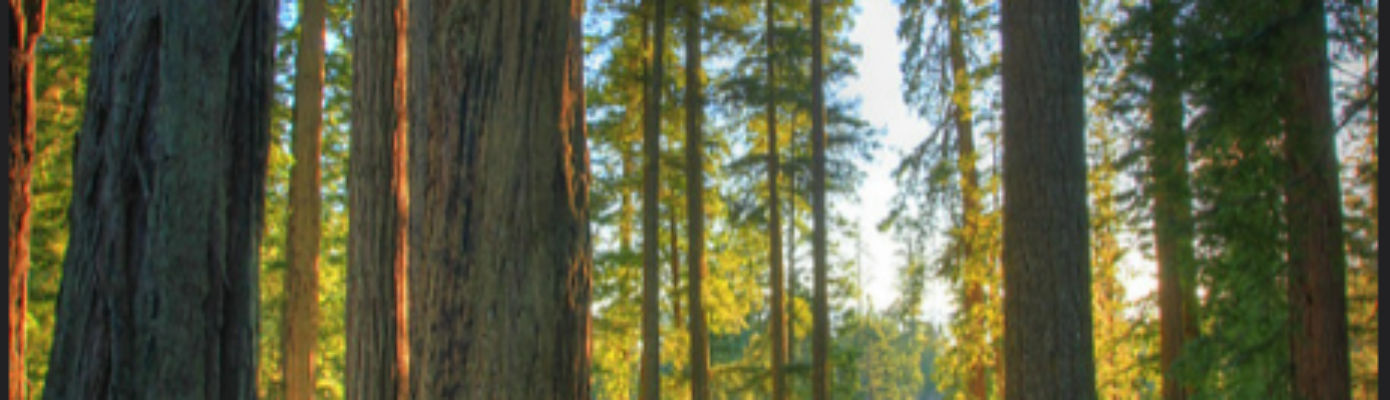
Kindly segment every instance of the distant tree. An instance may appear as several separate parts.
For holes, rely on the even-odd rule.
[[[767,174],[770,207],[766,207],[770,215],[767,227],[769,239],[770,295],[770,314],[768,334],[771,338],[772,350],[771,354],[772,396],[773,400],[783,400],[787,398],[785,367],[787,360],[785,302],[781,253],[782,249],[780,203],[778,187],[780,156],[778,151],[776,78],[774,62],[775,16],[774,0],[766,0],[765,20],[766,28],[764,35],[766,50],[767,109],[766,114],[766,128],[768,133]]]
[[[292,150],[295,160],[290,174],[287,258],[289,262],[284,282],[285,309],[281,326],[284,350],[281,359],[287,399],[313,399],[315,392],[315,350],[320,316],[318,302],[320,241],[322,236],[321,217],[322,202],[320,165],[323,116],[326,0],[300,0],[299,7],[301,33],[295,62],[294,89],[295,100]]]
[[[97,33],[86,120],[79,138],[71,212],[72,237],[65,263],[53,354],[43,397],[52,399],[155,398],[248,398],[255,395],[258,256],[270,116],[272,46],[277,12],[272,1],[236,1],[207,6],[173,7],[173,3],[101,3],[96,12]]]
[[[659,266],[660,226],[659,204],[661,151],[660,146],[661,115],[665,73],[664,63],[666,23],[666,5],[664,0],[645,0],[651,14],[650,23],[653,38],[651,49],[647,59],[649,67],[645,89],[643,152],[642,233],[643,237],[642,336],[643,343],[640,376],[641,400],[655,400],[660,398],[660,312],[659,307],[660,283]]]
[[[9,369],[9,398],[24,398],[26,393],[25,344],[25,322],[28,309],[28,287],[30,259],[30,238],[32,207],[32,173],[35,162],[36,125],[34,85],[36,67],[35,49],[43,32],[47,0],[10,0],[10,20],[11,27],[9,48],[11,56],[9,93],[10,97],[9,174],[9,265],[8,307],[9,323],[8,339]]]
[[[704,252],[705,241],[704,184],[704,147],[702,127],[703,119],[703,98],[701,47],[701,28],[704,7],[703,0],[686,0],[685,6],[686,86],[685,98],[686,112],[686,142],[685,146],[686,172],[687,233],[688,237],[687,265],[690,282],[688,288],[688,301],[690,324],[690,356],[691,392],[693,400],[706,400],[711,398],[709,387],[709,334],[703,300],[703,285],[707,273]]]

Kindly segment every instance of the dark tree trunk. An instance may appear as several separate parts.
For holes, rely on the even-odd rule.
[[[773,0],[766,0],[766,38],[767,108],[766,112],[768,136],[768,177],[769,197],[768,208],[770,215],[768,226],[769,239],[770,281],[771,288],[769,332],[772,349],[772,366],[773,400],[782,400],[786,398],[786,381],[784,371],[786,360],[786,320],[784,310],[783,275],[781,253],[782,249],[780,201],[778,189],[779,162],[777,124],[776,79],[774,57],[775,16]]]
[[[349,216],[346,396],[350,399],[408,399],[409,354],[407,302],[407,226],[410,208],[407,171],[408,98],[407,93],[407,0],[359,0],[354,14],[353,85],[349,177]]]
[[[665,15],[665,0],[646,1],[652,13],[651,24],[654,35],[653,45],[649,57],[650,68],[647,79],[645,100],[643,150],[644,165],[642,207],[643,260],[642,315],[642,346],[640,380],[641,400],[656,400],[660,398],[660,327],[659,296],[660,292],[659,259],[660,234],[659,203],[661,103],[664,73]]]
[[[704,248],[705,241],[703,196],[704,184],[703,162],[704,148],[702,128],[703,118],[701,39],[701,26],[703,14],[703,0],[686,0],[686,80],[687,136],[686,148],[687,202],[688,265],[690,280],[688,291],[688,302],[690,318],[690,348],[691,388],[693,400],[706,400],[710,398],[708,383],[709,352],[707,323],[703,307],[703,281],[706,275]]]
[[[294,82],[295,99],[292,150],[295,159],[290,176],[287,257],[289,261],[284,281],[285,305],[281,323],[283,352],[281,360],[287,399],[314,399],[314,350],[318,328],[318,259],[321,235],[320,214],[321,210],[320,165],[324,71],[324,30],[327,0],[300,0],[300,35]]]
[[[258,260],[269,137],[276,2],[246,0],[199,4],[184,2],[99,2],[86,119],[78,137],[71,216],[71,234],[58,305],[54,344],[44,399],[186,398],[247,399],[255,397]]]
[[[9,164],[9,281],[8,292],[9,338],[8,342],[9,366],[9,399],[26,399],[25,340],[25,317],[27,309],[27,289],[30,254],[29,246],[32,205],[31,183],[36,135],[34,95],[35,61],[35,47],[44,27],[47,0],[10,0],[10,110],[11,120]]]
[[[812,70],[812,151],[813,263],[813,320],[812,343],[813,362],[811,382],[814,400],[828,400],[830,395],[831,377],[828,364],[830,340],[828,310],[827,269],[827,252],[826,153],[824,78],[824,67],[823,10],[822,0],[811,0]]]
[[[411,396],[426,399],[480,398],[579,399],[589,398],[589,350],[592,256],[588,220],[589,161],[584,122],[581,33],[582,1],[502,0],[414,0],[410,5],[410,154]]]
[[[1325,3],[1318,0],[1301,0],[1296,14],[1281,38],[1292,54],[1285,58],[1285,86],[1281,101],[1286,132],[1285,156],[1289,165],[1286,192],[1290,270],[1289,296],[1293,329],[1291,338],[1295,396],[1311,399],[1350,399],[1350,371],[1346,291],[1346,262],[1335,135],[1331,113],[1330,84]]]
[[[1179,400],[1187,398],[1188,392],[1176,377],[1173,367],[1187,341],[1195,339],[1198,332],[1193,222],[1185,135],[1183,129],[1184,119],[1178,70],[1174,23],[1177,17],[1176,5],[1168,0],[1155,0],[1152,5],[1154,14],[1151,21],[1152,47],[1151,64],[1152,72],[1151,113],[1153,123],[1150,142],[1146,145],[1152,182],[1154,225],[1159,272],[1159,292],[1162,387],[1162,395],[1166,400]]]
[[[1008,398],[1069,399],[1094,399],[1096,395],[1092,334],[1083,83],[1079,0],[1005,0],[1002,5],[1004,140],[1004,219],[1003,252],[1005,300],[1005,363]]]

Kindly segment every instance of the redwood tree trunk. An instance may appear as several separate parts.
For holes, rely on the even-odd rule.
[[[823,49],[823,0],[811,0],[812,70],[812,152],[813,262],[813,313],[812,348],[813,358],[811,386],[814,400],[828,400],[830,395],[831,377],[828,364],[830,340],[828,310],[827,269],[827,252],[826,151]]]
[[[346,397],[350,399],[408,399],[409,353],[406,294],[409,195],[406,171],[408,122],[407,73],[407,0],[360,0],[354,15],[352,123],[349,174],[349,214],[347,338]]]
[[[410,5],[410,184],[411,354],[411,396],[429,399],[473,398],[578,399],[589,398],[589,348],[592,254],[587,215],[590,179],[583,106],[581,28],[582,0],[414,0]]]
[[[1153,39],[1151,61],[1153,70],[1151,100],[1152,129],[1151,140],[1146,147],[1152,179],[1154,226],[1159,272],[1159,292],[1162,387],[1162,395],[1167,400],[1187,399],[1187,392],[1176,377],[1173,367],[1187,341],[1195,339],[1198,332],[1196,314],[1197,304],[1195,291],[1196,281],[1191,196],[1187,166],[1187,144],[1183,129],[1184,119],[1178,70],[1174,23],[1177,17],[1176,5],[1168,0],[1155,0],[1152,5],[1154,13],[1151,28]]]
[[[784,303],[782,258],[780,198],[778,193],[779,163],[777,124],[776,79],[774,57],[775,16],[773,0],[766,0],[766,38],[767,108],[766,112],[768,137],[768,177],[769,197],[768,208],[770,215],[768,224],[771,298],[769,303],[771,310],[769,324],[769,333],[771,337],[773,400],[782,400],[786,398],[786,381],[784,371],[786,360],[786,320],[784,310]]]
[[[318,261],[321,233],[320,159],[324,76],[324,32],[326,0],[299,0],[301,33],[296,61],[294,119],[292,149],[295,161],[290,174],[287,249],[288,264],[284,284],[286,300],[281,324],[283,352],[281,360],[287,399],[314,399],[314,349],[317,337],[318,313]]]
[[[1007,398],[1094,399],[1096,395],[1092,334],[1084,110],[1080,10],[1079,0],[1005,0],[1002,5],[1004,140],[1004,227],[1003,243],[1005,326],[1005,358]]]
[[[656,400],[660,398],[660,337],[659,328],[660,262],[659,257],[660,235],[659,202],[661,102],[664,71],[665,17],[665,0],[646,1],[651,13],[651,28],[654,32],[645,95],[643,154],[642,236],[643,267],[642,306],[642,346],[640,380],[641,400]]]
[[[704,248],[705,241],[703,196],[704,184],[703,162],[704,148],[702,128],[703,117],[701,41],[701,27],[703,12],[703,0],[686,0],[686,86],[687,128],[686,154],[688,261],[689,276],[688,301],[690,320],[690,348],[691,388],[693,400],[706,400],[710,398],[708,382],[709,349],[707,324],[703,307],[703,282],[706,275]]]
[[[31,180],[36,136],[34,98],[35,47],[43,29],[47,0],[10,0],[10,83],[9,87],[11,120],[9,170],[9,288],[8,292],[9,338],[8,342],[9,366],[9,398],[16,399],[26,398],[25,343],[25,318],[27,310],[27,285],[30,260],[29,239],[31,212]]]
[[[78,139],[71,211],[71,235],[64,266],[50,366],[44,399],[187,398],[244,399],[255,397],[258,260],[269,138],[276,1],[248,0],[199,3],[179,2],[98,2],[86,119]]]
[[[1297,397],[1312,399],[1350,399],[1350,371],[1346,293],[1346,262],[1336,146],[1332,117],[1325,3],[1319,0],[1297,1],[1297,13],[1281,37],[1293,54],[1285,59],[1285,88],[1281,99],[1286,131],[1285,155],[1290,167],[1286,190],[1290,270],[1289,295],[1293,333],[1291,340],[1295,393]]]

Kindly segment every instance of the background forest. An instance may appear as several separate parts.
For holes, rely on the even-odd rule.
[[[1292,398],[1287,277],[1290,266],[1283,142],[1273,90],[1283,78],[1264,67],[1289,57],[1269,33],[1289,12],[1267,0],[1091,0],[1082,2],[1092,317],[1097,394],[1103,398],[1159,398],[1166,373],[1179,378],[1197,398]],[[827,166],[831,224],[829,238],[832,398],[902,399],[1001,398],[1004,391],[1000,20],[998,2],[978,0],[831,0],[825,2]],[[708,0],[703,38],[705,106],[703,211],[708,269],[703,297],[709,332],[710,389],[716,399],[772,397],[769,292],[774,284],[786,287],[787,383],[791,399],[812,397],[811,190],[811,37],[808,0]],[[276,41],[275,86],[260,277],[258,396],[286,399],[284,323],[314,324],[312,391],[320,398],[345,398],[349,174],[355,0],[327,0],[324,14],[322,132],[318,255],[314,318],[286,318],[290,188],[294,156],[296,68],[305,18],[297,1],[281,1]],[[592,392],[596,398],[637,398],[640,372],[642,253],[641,247],[642,135],[652,10],[640,0],[587,0],[584,23],[586,120],[593,178],[589,211],[593,237]],[[1325,3],[1345,241],[1347,314],[1353,398],[1378,399],[1378,1],[1330,0]],[[35,61],[36,127],[30,266],[24,355],[29,397],[39,399],[48,370],[72,196],[75,136],[83,124],[95,10],[92,0],[50,0]],[[678,12],[667,24],[660,149],[660,388],[671,399],[689,395],[689,334],[685,327],[687,186],[684,25]],[[860,101],[841,90],[858,73],[863,45],[849,39],[864,2],[890,2],[898,11],[897,32],[904,83],[869,95],[901,97],[928,130],[896,133],[864,117]],[[1172,370],[1161,367],[1163,279],[1179,283],[1187,326]],[[863,182],[874,159],[889,159],[896,188],[882,219],[864,222]],[[866,267],[894,270],[897,296],[890,304],[874,304],[862,279]],[[778,203],[768,201],[768,100],[782,132],[775,147],[781,160]],[[900,254],[875,254],[876,265],[865,265],[867,226],[893,239]],[[769,272],[770,229],[778,229],[786,281],[774,281]],[[1192,267],[1168,279],[1159,276],[1165,256]],[[1174,197],[1186,205],[1184,218],[1162,204]],[[763,41],[770,25],[777,36],[773,51]],[[770,226],[769,208],[780,210],[780,226]],[[777,70],[775,88],[764,77],[770,65]],[[897,150],[883,144],[894,139],[913,143]]]

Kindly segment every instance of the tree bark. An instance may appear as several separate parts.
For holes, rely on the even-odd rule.
[[[32,205],[31,181],[35,155],[36,121],[34,98],[35,48],[44,28],[47,0],[10,0],[10,110],[11,120],[9,164],[9,278],[8,295],[9,335],[8,345],[9,384],[8,393],[10,399],[24,399],[27,393],[25,324],[27,308],[28,273],[30,262],[30,236]]]
[[[469,398],[588,399],[592,245],[588,224],[590,173],[584,118],[581,33],[582,1],[502,0],[414,0],[410,5],[410,178],[411,396],[428,399]]]
[[[1075,0],[1005,0],[1002,5],[1004,140],[1004,220],[1003,251],[1005,299],[1005,363],[1008,398],[1071,399],[1094,399],[1096,395],[1092,334],[1085,148],[1085,124],[1079,2]]]
[[[1291,340],[1295,395],[1302,398],[1317,399],[1350,399],[1350,371],[1346,293],[1346,262],[1336,146],[1332,117],[1325,3],[1317,0],[1300,0],[1297,12],[1281,37],[1285,47],[1294,53],[1284,59],[1285,85],[1281,101],[1286,132],[1285,156],[1289,165],[1286,190],[1290,270],[1289,293],[1292,329]]]
[[[686,64],[687,141],[686,146],[687,203],[688,265],[690,280],[688,291],[688,302],[690,318],[690,348],[691,386],[692,400],[706,400],[710,398],[708,383],[708,330],[703,307],[703,282],[706,275],[704,248],[705,241],[703,196],[704,184],[703,162],[704,148],[702,128],[703,118],[701,39],[701,26],[703,14],[702,0],[686,0]]]
[[[408,70],[407,48],[408,0],[359,0],[354,16],[352,124],[349,172],[349,215],[347,339],[346,397],[350,399],[408,399],[409,353],[407,303],[409,183],[407,179],[407,138],[409,122],[406,74]]]
[[[291,170],[289,193],[289,212],[286,249],[288,264],[284,281],[285,305],[281,324],[283,349],[281,366],[287,399],[314,399],[314,352],[318,328],[318,258],[322,233],[320,221],[321,208],[320,165],[324,77],[324,30],[327,0],[301,0],[299,50],[296,55],[295,96],[292,150],[295,161]]]
[[[780,200],[778,190],[779,161],[777,126],[776,75],[774,59],[775,16],[774,0],[766,0],[766,28],[765,32],[767,87],[767,108],[766,112],[768,137],[768,177],[769,197],[768,208],[770,215],[768,226],[769,239],[770,283],[771,289],[769,331],[771,337],[773,400],[782,400],[786,398],[786,381],[784,371],[786,360],[786,320],[784,310],[783,275],[781,254],[782,250]]]
[[[1151,114],[1153,123],[1150,142],[1147,147],[1152,181],[1155,234],[1159,272],[1160,339],[1161,343],[1162,395],[1167,400],[1185,400],[1189,394],[1177,378],[1173,366],[1186,343],[1198,335],[1194,241],[1194,231],[1189,180],[1183,109],[1178,71],[1174,24],[1177,17],[1176,5],[1169,0],[1154,0],[1153,4],[1152,33],[1152,71]]]
[[[650,8],[654,40],[649,57],[650,68],[646,84],[646,108],[644,114],[643,160],[644,164],[642,205],[643,219],[642,233],[643,238],[642,342],[640,381],[641,400],[656,400],[660,398],[660,315],[659,308],[660,282],[659,269],[660,221],[659,216],[660,140],[662,91],[664,74],[665,14],[664,0],[647,1]]]
[[[86,119],[78,137],[71,216],[72,231],[64,266],[51,361],[44,399],[184,398],[243,399],[255,397],[258,260],[269,139],[276,1],[198,2],[104,2],[97,4],[96,26]]]
[[[963,268],[967,271],[986,266],[979,259],[982,254],[978,244],[978,226],[981,215],[980,196],[973,135],[972,80],[967,62],[964,41],[964,8],[961,0],[950,0],[947,4],[948,28],[948,54],[952,76],[953,122],[955,126],[958,146],[957,165],[961,175],[962,218],[964,222],[961,238],[962,258],[965,262]],[[984,301],[984,291],[980,280],[967,278],[972,274],[965,272],[966,290],[963,308],[979,326],[963,339],[965,343],[974,343],[984,346],[985,319],[975,311]],[[970,362],[967,375],[967,387],[972,399],[985,399],[987,395],[987,380],[983,357]]]
[[[812,378],[813,399],[826,400],[830,397],[831,378],[828,364],[830,339],[828,311],[827,268],[827,252],[826,149],[824,83],[824,68],[823,9],[822,0],[811,0],[812,70],[812,147],[813,251],[813,313],[812,350],[813,355]]]

